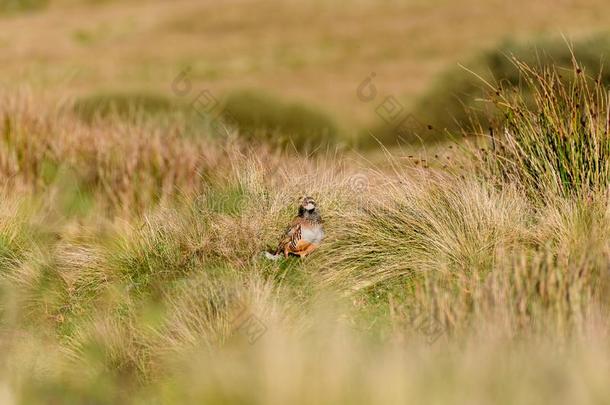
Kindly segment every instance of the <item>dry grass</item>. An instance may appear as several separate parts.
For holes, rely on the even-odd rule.
[[[609,326],[606,320],[610,221],[608,201],[600,186],[591,188],[591,194],[564,193],[549,184],[543,206],[534,195],[529,178],[486,172],[487,179],[471,169],[477,161],[447,171],[434,164],[417,164],[395,152],[379,168],[355,155],[298,157],[230,140],[185,136],[179,128],[153,128],[145,121],[133,123],[115,119],[84,124],[68,109],[35,102],[22,94],[4,98],[1,153],[4,185],[0,232],[2,272],[0,294],[2,360],[9,371],[2,376],[7,398],[24,403],[140,403],[154,400],[163,403],[239,402],[258,403],[424,403],[451,399],[459,403],[520,402],[593,402],[608,395],[603,380]],[[322,208],[328,232],[326,243],[309,259],[270,262],[259,256],[293,214],[293,204],[302,193],[314,194]],[[528,142],[541,143],[540,132],[530,130]]]
[[[474,1],[398,2],[355,1],[350,7],[334,2],[163,2],[159,1],[86,4],[70,0],[51,1],[45,11],[2,16],[0,63],[3,78],[20,84],[3,83],[0,104],[0,365],[0,403],[168,403],[362,404],[375,403],[605,403],[608,399],[610,218],[605,90],[583,77],[560,85],[553,70],[543,72],[521,65],[540,99],[526,104],[520,94],[493,99],[501,112],[510,112],[494,129],[493,148],[487,135],[450,145],[414,146],[360,156],[357,152],[323,150],[311,157],[247,141],[229,127],[220,137],[204,125],[193,129],[182,114],[132,115],[130,101],[84,121],[73,108],[72,95],[169,93],[173,78],[185,65],[192,66],[192,83],[218,95],[254,84],[283,97],[315,102],[345,117],[367,121],[375,106],[358,101],[355,87],[374,69],[380,96],[405,94],[409,100],[426,86],[435,72],[464,54],[516,30],[525,34],[561,27],[576,35],[601,26],[608,8],[600,1],[552,3],[523,4]],[[304,260],[266,261],[259,253],[275,243],[303,193],[315,196],[321,208],[328,236],[319,250]],[[113,110],[126,105],[128,120]]]

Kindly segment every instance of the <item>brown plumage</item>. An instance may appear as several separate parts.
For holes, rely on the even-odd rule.
[[[287,257],[292,254],[302,258],[308,255],[318,247],[324,237],[324,233],[322,223],[322,219],[317,208],[315,201],[310,197],[304,197],[300,203],[298,214],[287,228],[282,236],[274,253],[266,252],[266,256],[271,259],[278,260],[281,254]]]

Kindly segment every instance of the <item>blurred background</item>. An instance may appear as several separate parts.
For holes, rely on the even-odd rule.
[[[518,80],[508,57],[513,54],[530,62],[544,57],[570,66],[569,43],[589,70],[598,71],[610,46],[606,38],[610,8],[601,0],[486,1],[476,0],[338,1],[330,0],[298,1],[230,0],[224,1],[0,0],[0,79],[5,92],[26,86],[39,96],[72,101],[84,120],[125,108],[161,112],[191,111],[201,92],[206,91],[205,99],[218,101],[220,110],[212,112],[256,136],[271,139],[270,133],[282,133],[292,145],[303,146],[316,133],[315,143],[371,145],[377,142],[438,140],[467,120],[462,103],[484,109],[476,100],[484,91],[480,81],[459,64],[487,78]],[[177,91],[172,85],[182,72],[188,84],[188,91]]]

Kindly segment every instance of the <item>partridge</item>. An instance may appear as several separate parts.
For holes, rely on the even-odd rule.
[[[324,237],[323,222],[315,202],[313,198],[304,196],[299,207],[298,214],[287,228],[280,240],[276,249],[273,253],[269,252],[265,252],[266,257],[273,260],[279,259],[283,253],[286,258],[291,254],[303,258],[315,250],[319,245]]]

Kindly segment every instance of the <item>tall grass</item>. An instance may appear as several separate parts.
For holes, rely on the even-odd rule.
[[[525,65],[533,67],[559,70],[559,81],[566,79],[564,84],[568,85],[574,57],[577,58],[580,68],[593,75],[604,85],[610,84],[610,75],[604,67],[604,60],[610,51],[610,42],[605,33],[578,39],[570,46],[564,37],[544,37],[521,41],[510,40],[478,53],[467,59],[458,61],[439,75],[432,84],[417,99],[411,109],[412,117],[399,126],[390,126],[382,122],[377,123],[370,131],[387,144],[392,144],[399,141],[411,143],[445,141],[453,134],[463,129],[472,129],[472,120],[484,122],[486,128],[492,119],[499,118],[493,106],[487,101],[499,87],[521,86],[519,92],[528,108],[532,107],[533,90],[523,78],[522,69],[513,62],[513,57]],[[480,78],[492,84],[492,88],[484,84]]]
[[[191,195],[198,193],[202,188],[201,176],[208,174],[212,168],[231,165],[222,160],[222,150],[209,147],[213,141],[207,137],[186,137],[179,127],[167,128],[156,128],[146,125],[137,125],[117,119],[104,120],[92,127],[85,125],[65,112],[63,106],[41,113],[31,99],[31,95],[23,94],[18,96],[4,98],[0,112],[0,130],[2,146],[0,150],[0,170],[6,184],[12,187],[33,191],[45,191],[51,186],[65,184],[67,175],[82,195],[90,194],[102,209],[140,212],[145,206],[177,197],[180,192]]]
[[[610,329],[607,321],[610,213],[605,195],[607,162],[606,103],[603,90],[575,69],[573,81],[559,82],[557,70],[537,70],[518,63],[537,96],[534,110],[519,96],[500,91],[495,103],[506,113],[472,169],[447,171],[414,166],[398,151],[388,152],[389,162],[378,167],[355,155],[302,157],[243,144],[238,137],[229,141],[188,136],[114,119],[85,125],[66,109],[54,109],[22,97],[10,97],[3,103],[0,154],[4,185],[0,218],[0,356],[5,371],[0,374],[0,395],[20,403],[378,403],[495,403],[593,402],[609,395],[605,375]],[[297,201],[304,193],[313,195],[319,203],[328,236],[318,251],[304,260],[268,261],[261,255],[295,214]],[[78,186],[96,198],[77,215],[68,215],[62,207],[65,182],[58,179],[63,170],[73,171]]]
[[[607,192],[610,178],[610,148],[608,91],[599,81],[600,76],[589,76],[575,60],[571,72],[561,72],[553,67],[535,69],[515,59],[514,63],[520,72],[528,94],[532,95],[532,101],[525,99],[520,91],[516,92],[510,87],[498,88],[494,102],[502,116],[499,125],[491,129],[489,148],[482,151],[495,175],[520,185],[531,194],[568,196],[574,195],[585,196]]]

